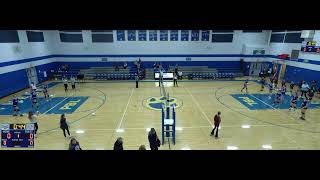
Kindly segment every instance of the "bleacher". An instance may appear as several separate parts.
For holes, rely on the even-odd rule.
[[[122,67],[118,67],[120,68],[116,71],[115,67],[92,67],[89,69],[82,69],[80,72],[80,74],[84,74],[84,78],[90,80],[131,80],[135,79],[135,75],[134,73],[130,73],[130,69],[129,68],[125,69]]]
[[[181,71],[184,79],[227,79],[231,79],[244,75],[237,69],[225,69],[227,68],[222,69],[208,68],[208,66],[179,66],[177,71]],[[169,66],[169,70],[170,72],[174,72],[175,66]]]

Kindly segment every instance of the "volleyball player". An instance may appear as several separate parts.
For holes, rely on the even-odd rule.
[[[68,81],[67,77],[64,77],[63,79],[64,89],[66,93],[68,90]]]
[[[31,93],[32,91],[36,92],[37,88],[35,84],[34,83],[33,81],[31,84]]]
[[[76,78],[72,76],[70,80],[71,80],[71,85],[73,90],[75,90]]]
[[[293,108],[294,112],[296,109],[298,98],[297,92],[294,96],[292,96],[291,102],[289,110],[290,112]]]
[[[262,77],[261,80],[261,90],[259,91],[263,91],[264,89],[265,84],[266,82],[265,77]]]
[[[271,99],[273,91],[273,84],[272,83],[268,83],[269,95],[269,99]]]
[[[245,88],[247,94],[248,92],[248,80],[247,78],[244,84],[242,89],[241,90],[242,93]]]
[[[17,95],[14,95],[12,100],[13,110],[13,116],[17,116],[17,113],[18,115],[20,110],[18,105],[19,103],[19,99],[15,96]],[[23,116],[21,113],[20,116]]]
[[[178,80],[177,74],[176,72],[174,75],[174,87],[176,87],[177,86],[178,88],[177,78]]]
[[[292,80],[290,83],[290,90],[291,96],[293,93],[293,91],[295,84]]]
[[[302,101],[301,110],[301,115],[300,119],[303,120],[305,120],[305,116],[308,106],[307,108],[308,104],[308,100],[306,99],[304,99],[303,103]]]
[[[43,85],[43,90],[44,96],[47,101],[49,100],[48,87],[48,85],[46,84]]]
[[[39,105],[38,107],[37,97],[37,94],[34,90],[31,94],[32,108],[36,107],[38,110]]]
[[[285,84],[284,84],[281,89],[281,104],[284,100],[286,92],[286,88]]]
[[[309,101],[311,102],[314,96],[314,94],[313,90],[309,89],[308,93]]]
[[[281,98],[282,94],[280,90],[278,90],[276,94],[275,101],[274,99],[273,106],[274,104],[277,108],[278,107],[281,101]]]

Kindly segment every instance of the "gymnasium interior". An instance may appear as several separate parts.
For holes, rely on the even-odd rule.
[[[319,120],[320,110],[320,30],[180,30],[0,30],[0,102],[1,150],[68,150],[72,140],[76,140],[82,150],[113,150],[119,138],[123,150],[138,150],[143,145],[147,151],[151,149],[149,136],[151,129],[155,130],[159,140],[158,150],[320,150],[320,124]],[[65,138],[59,121],[64,113],[71,135]],[[215,115],[220,112],[221,121],[218,127],[220,137],[215,137],[210,134],[215,125]],[[307,83],[314,95],[301,96],[301,82]],[[38,108],[32,107],[31,84],[36,86]],[[28,118],[28,112],[33,112],[37,119],[38,131],[36,135],[33,125]],[[276,95],[283,85],[286,89],[279,104],[274,104]],[[17,97],[20,116],[14,116],[13,100]],[[289,110],[294,94],[299,97],[295,110]],[[44,98],[43,85],[47,86],[49,98]],[[64,89],[64,79],[68,82],[68,91]],[[75,89],[72,89],[72,78],[75,78]],[[247,82],[247,92],[241,90]],[[307,108],[301,108],[306,100]],[[275,86],[271,92],[268,85]],[[177,76],[177,86],[173,83]],[[261,82],[263,76],[266,83]],[[301,119],[303,111],[305,118]]]

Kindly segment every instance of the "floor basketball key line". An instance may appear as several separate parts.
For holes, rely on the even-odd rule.
[[[253,95],[249,94],[251,96],[261,102],[275,110],[279,112],[280,113],[284,114],[284,113],[278,110],[264,101],[258,98]],[[289,119],[296,120],[290,116],[291,115],[287,115],[291,118]]]
[[[129,98],[125,109],[122,115],[120,122],[118,126],[118,129],[120,129],[125,115],[126,113],[131,100],[134,89],[135,88],[132,88],[131,93]]]

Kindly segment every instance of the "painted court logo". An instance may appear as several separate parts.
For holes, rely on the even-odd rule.
[[[166,99],[163,97],[151,97],[143,101],[144,106],[150,109],[155,110],[161,110],[163,105],[167,104],[166,103]],[[174,107],[179,108],[181,105],[182,107],[182,101],[177,99],[178,98],[170,97],[169,104],[171,106],[176,106]]]

